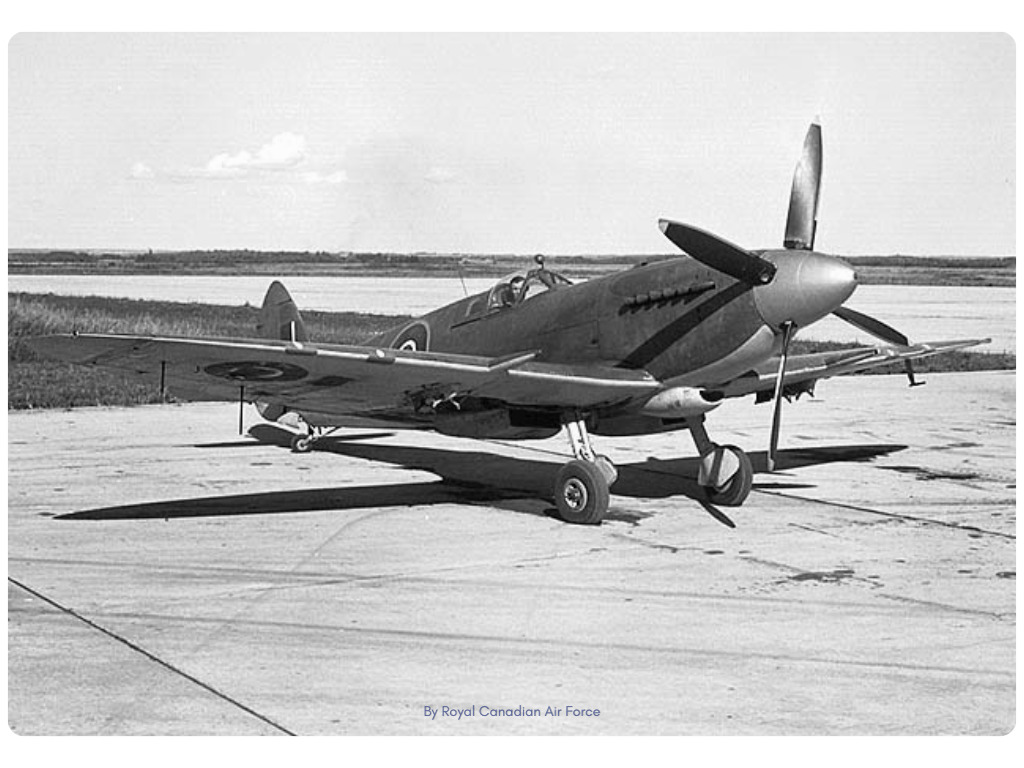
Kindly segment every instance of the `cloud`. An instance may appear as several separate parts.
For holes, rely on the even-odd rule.
[[[269,143],[265,144],[254,154],[244,149],[233,154],[221,153],[211,158],[201,170],[199,175],[214,178],[235,177],[254,172],[288,170],[300,164],[306,157],[304,137],[286,131],[273,137]]]
[[[202,169],[192,169],[192,174],[187,171],[185,175],[212,178],[236,177],[244,174],[247,167],[251,166],[252,156],[247,152],[243,151],[234,155],[223,153],[211,158]]]
[[[302,180],[308,184],[321,184],[336,185],[345,183],[350,179],[344,170],[338,170],[330,173],[325,173],[318,171],[309,171],[301,174]]]
[[[267,144],[260,149],[252,163],[253,167],[265,169],[286,168],[293,167],[305,159],[305,137],[288,132],[277,135]]]
[[[229,180],[253,180],[265,182],[335,186],[349,182],[349,175],[337,166],[337,160],[311,160],[308,154],[305,137],[291,132],[282,132],[254,151],[244,149],[216,154],[203,164],[156,170],[140,160],[131,167],[130,176],[134,179],[152,179],[185,182]]]
[[[155,175],[153,170],[146,164],[140,161],[133,164],[130,171],[130,177],[134,179],[152,179]]]
[[[449,184],[460,180],[460,173],[445,165],[430,165],[426,156],[415,147],[406,143],[380,142],[360,147],[347,153],[345,170],[341,168],[337,157],[310,157],[304,137],[293,132],[284,132],[276,135],[256,150],[242,149],[217,153],[203,164],[156,170],[143,161],[135,162],[130,171],[131,178],[139,180],[166,180],[180,182],[251,180],[267,183],[303,184],[328,189],[352,183],[353,179],[364,186],[369,184],[392,193],[423,194],[425,182],[434,185]]]
[[[423,178],[427,181],[436,184],[443,184],[451,182],[457,179],[458,175],[455,171],[449,168],[438,166],[433,166]]]

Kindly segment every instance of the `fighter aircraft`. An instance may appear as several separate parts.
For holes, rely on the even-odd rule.
[[[704,416],[729,399],[751,395],[774,404],[767,466],[773,472],[777,457],[782,401],[812,391],[818,380],[903,360],[913,386],[912,360],[989,341],[969,340],[915,344],[884,323],[844,306],[858,284],[854,270],[839,258],[814,251],[822,161],[821,128],[811,124],[794,177],[782,249],[751,251],[688,224],[661,219],[661,232],[684,253],[577,284],[547,267],[540,256],[533,267],[501,279],[488,291],[467,297],[355,345],[310,340],[295,302],[280,282],[270,285],[259,315],[256,339],[179,338],[79,333],[36,338],[33,346],[43,354],[78,363],[110,366],[160,378],[160,387],[184,398],[223,398],[255,403],[264,419],[298,425],[292,448],[304,452],[338,428],[367,425],[432,429],[448,435],[506,439],[547,438],[565,429],[573,458],[559,471],[552,494],[561,517],[570,523],[597,524],[605,517],[617,472],[611,461],[595,451],[589,435],[628,436],[688,429],[700,456],[698,480],[712,505],[739,506],[752,490],[753,468],[743,449],[710,441]],[[885,346],[791,356],[788,349],[795,333],[832,313],[884,342]]]

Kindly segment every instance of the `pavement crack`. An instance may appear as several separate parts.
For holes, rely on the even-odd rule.
[[[298,735],[285,727],[234,698],[147,650],[123,636],[91,620],[69,607],[64,605],[15,579],[9,576],[8,581],[13,585],[67,615],[114,640],[162,667],[198,686],[220,699],[287,735]]]

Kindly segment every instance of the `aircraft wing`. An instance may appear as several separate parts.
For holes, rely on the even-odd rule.
[[[784,390],[788,394],[810,391],[814,382],[820,379],[850,374],[876,367],[901,361],[911,361],[967,347],[988,343],[989,339],[918,343],[903,347],[878,346],[792,356],[788,358],[784,382]],[[775,357],[768,360],[749,373],[734,380],[723,386],[714,388],[728,398],[739,397],[755,393],[766,393],[770,395],[774,390],[778,374],[779,359]]]
[[[167,389],[183,399],[240,399],[277,403],[291,409],[330,414],[412,413],[433,403],[467,395],[490,398],[514,405],[589,408],[647,398],[662,386],[648,372],[597,366],[572,366],[537,362],[533,351],[497,358],[360,346],[304,343],[258,339],[194,339],[96,334],[71,334],[37,337],[28,343],[41,354],[70,362],[113,367],[146,377],[156,388],[162,380]]]

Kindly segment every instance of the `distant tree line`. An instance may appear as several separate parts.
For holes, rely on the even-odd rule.
[[[868,266],[893,268],[967,269],[1015,269],[1015,257],[931,257],[896,255],[889,256],[866,256],[844,257],[852,266]]]

